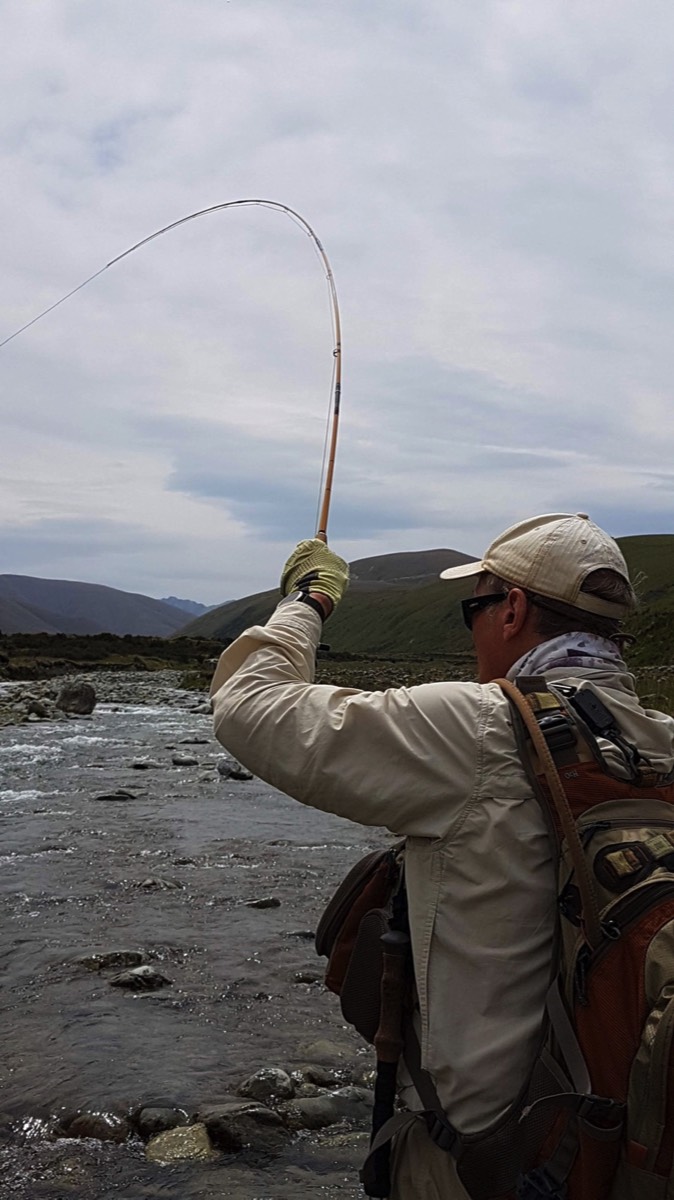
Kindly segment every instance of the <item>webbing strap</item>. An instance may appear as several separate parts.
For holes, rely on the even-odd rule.
[[[572,1082],[577,1092],[588,1095],[592,1090],[591,1079],[587,1063],[577,1038],[560,992],[558,980],[555,979],[548,990],[546,997],[546,1006],[550,1021]]]
[[[497,679],[495,681],[510,699],[522,718],[542,766],[574,867],[582,902],[583,930],[590,949],[596,949],[602,941],[602,933],[599,906],[594,886],[575,823],[560,776],[545,738],[529,703],[517,687],[508,679]]]

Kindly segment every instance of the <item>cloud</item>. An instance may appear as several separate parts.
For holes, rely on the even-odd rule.
[[[273,0],[134,0],[86,6],[71,0],[46,0],[37,7],[10,0],[3,11],[0,221],[0,339],[128,247],[165,223],[222,200],[265,196],[289,204],[311,221],[330,255],[342,308],[345,385],[330,534],[348,557],[442,544],[478,554],[502,526],[537,511],[588,511],[615,533],[671,529],[671,482],[666,470],[674,454],[669,344],[673,305],[674,91],[670,60],[674,15],[665,5],[644,16],[625,0],[604,6],[420,2]],[[205,216],[167,234],[121,262],[1,351],[0,549],[27,574],[75,572],[129,589],[190,593],[206,602],[267,586],[294,540],[313,531],[333,347],[327,283],[309,240],[282,214],[248,207]]]

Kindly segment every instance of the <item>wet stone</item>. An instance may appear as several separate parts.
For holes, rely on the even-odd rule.
[[[342,1045],[322,1038],[312,1042],[302,1044],[298,1047],[296,1059],[301,1066],[305,1064],[315,1064],[320,1067],[335,1067],[343,1069],[347,1066],[348,1061],[354,1056],[352,1047]],[[307,1076],[314,1082],[323,1082],[313,1076]]]
[[[305,1082],[325,1088],[334,1088],[340,1085],[343,1081],[343,1075],[341,1071],[322,1066],[319,1064],[312,1064],[293,1074],[293,1079],[297,1075]]]
[[[290,1077],[284,1070],[277,1068],[262,1068],[245,1080],[238,1088],[239,1095],[260,1101],[267,1101],[275,1099],[288,1099],[294,1095],[294,1085]]]
[[[140,770],[151,770],[160,769],[161,764],[154,760],[147,758],[138,758],[133,760],[130,764],[131,769]]]
[[[280,1116],[273,1110],[259,1103],[232,1098],[221,1103],[202,1107],[197,1113],[197,1120],[204,1123],[213,1145],[228,1153],[236,1153],[247,1148],[259,1153],[278,1154],[287,1144],[289,1135]]]
[[[148,890],[183,890],[183,884],[176,880],[164,877],[153,876],[148,877],[141,881],[136,885],[140,888]]]
[[[96,801],[110,801],[123,802],[137,798],[137,793],[128,790],[121,787],[113,791],[101,793],[95,795],[91,798]]]
[[[213,1159],[216,1155],[204,1125],[198,1123],[190,1126],[174,1128],[160,1133],[149,1141],[146,1147],[146,1157],[152,1161],[163,1163],[168,1163],[184,1159],[195,1160]]]
[[[171,981],[150,965],[143,965],[120,973],[109,980],[110,986],[124,988],[135,991],[149,990],[156,990],[165,985],[169,985]]]
[[[98,953],[78,959],[78,963],[91,971],[99,971],[110,968],[139,967],[143,961],[143,954],[136,951],[114,951],[105,953]]]
[[[63,1129],[64,1135],[69,1138],[93,1138],[100,1141],[106,1141],[120,1144],[125,1141],[131,1132],[131,1127],[129,1122],[126,1118],[116,1114],[101,1112],[81,1112],[66,1123]]]
[[[190,1122],[187,1113],[180,1109],[173,1107],[156,1106],[142,1108],[137,1118],[137,1127],[142,1140],[147,1141],[159,1134],[175,1128],[186,1126]]]
[[[195,755],[181,752],[177,752],[172,755],[172,764],[175,766],[198,766],[198,760]]]
[[[302,984],[313,984],[322,983],[324,976],[324,972],[320,970],[310,969],[295,972],[292,977],[294,982]]]
[[[335,1092],[317,1096],[301,1097],[281,1103],[277,1108],[290,1130],[311,1129],[319,1129],[336,1123],[342,1120],[365,1126],[370,1121],[373,1096],[368,1090],[351,1086],[342,1088]]]
[[[249,907],[257,909],[268,909],[280,907],[281,901],[275,897],[267,897],[252,900],[246,902],[246,907]]]
[[[236,760],[229,758],[224,758],[217,761],[217,769],[220,775],[226,779],[232,779],[242,781],[249,781],[253,779],[253,775]]]

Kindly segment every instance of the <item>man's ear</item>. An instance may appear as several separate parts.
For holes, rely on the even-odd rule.
[[[519,635],[524,627],[529,615],[530,606],[525,592],[520,588],[511,588],[502,609],[502,620],[503,636],[505,641],[511,640]]]

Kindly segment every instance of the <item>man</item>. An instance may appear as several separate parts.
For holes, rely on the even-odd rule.
[[[539,1040],[549,974],[556,905],[555,880],[543,815],[526,776],[515,741],[509,704],[495,678],[542,675],[551,683],[591,683],[627,738],[661,772],[674,767],[674,720],[642,709],[619,650],[621,622],[637,604],[625,561],[616,543],[582,513],[539,516],[510,528],[492,543],[482,560],[443,572],[443,578],[474,577],[474,595],[462,603],[477,655],[479,683],[436,683],[372,693],[311,683],[322,621],[339,601],[347,583],[347,565],[317,540],[299,544],[282,574],[283,599],[266,626],[249,629],[223,653],[213,683],[215,726],[218,739],[256,774],[306,804],[406,836],[406,876],[422,1058],[452,1124],[463,1133],[481,1131],[501,1116],[522,1086]],[[423,1121],[416,1121],[396,1140],[392,1196],[397,1200],[453,1200],[467,1197],[450,1155],[435,1147]],[[401,1096],[411,1111],[423,1107],[403,1069],[400,1074]],[[627,775],[617,747],[606,745],[612,768]]]

